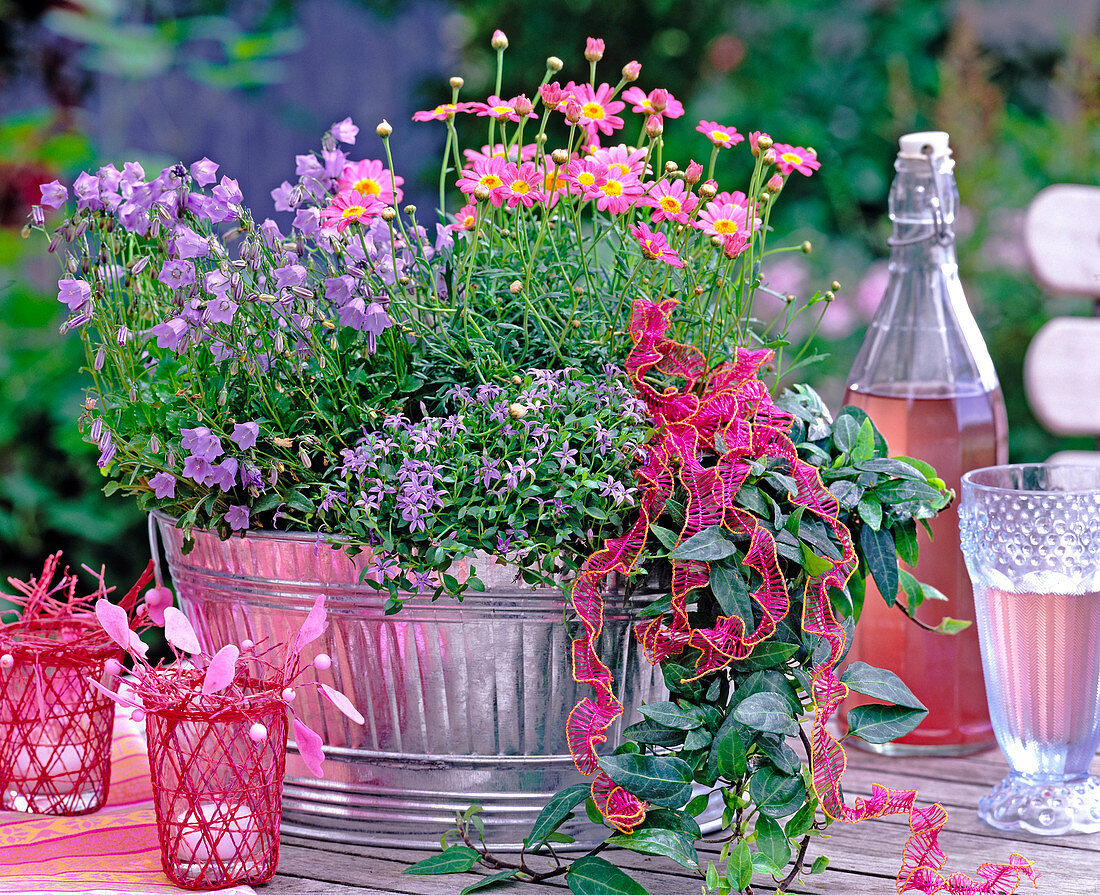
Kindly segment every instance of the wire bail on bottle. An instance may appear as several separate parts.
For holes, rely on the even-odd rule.
[[[912,245],[932,239],[942,246],[950,245],[955,239],[953,228],[944,215],[944,193],[940,173],[937,169],[932,146],[926,145],[922,150],[922,154],[929,164],[932,180],[933,195],[929,202],[933,218],[932,226],[913,236],[905,237],[890,236],[886,241],[890,247]]]

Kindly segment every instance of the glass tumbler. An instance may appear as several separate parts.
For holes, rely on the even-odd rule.
[[[1100,743],[1100,468],[1039,464],[1023,464],[981,468],[963,475],[960,523],[962,549],[974,587],[976,613],[988,701],[995,734],[1012,772],[979,801],[978,815],[994,828],[1051,835],[1100,831],[1100,781],[1087,773]]]

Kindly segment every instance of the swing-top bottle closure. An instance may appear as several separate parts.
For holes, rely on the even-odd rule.
[[[955,237],[953,227],[954,215],[947,200],[952,186],[947,182],[952,166],[948,133],[941,131],[908,133],[899,139],[899,150],[895,167],[899,173],[905,170],[914,173],[917,166],[926,164],[930,173],[932,193],[928,200],[932,218],[929,226],[911,235],[902,237],[895,234],[888,238],[887,242],[891,247],[912,245],[931,240],[942,246],[953,244]],[[947,171],[940,170],[946,160]]]

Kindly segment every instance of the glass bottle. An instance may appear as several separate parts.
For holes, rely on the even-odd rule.
[[[849,375],[845,402],[866,410],[886,439],[891,456],[913,456],[934,465],[945,484],[959,494],[963,472],[1007,461],[1007,423],[1003,400],[989,353],[965,299],[958,274],[953,227],[959,202],[947,132],[922,132],[902,136],[889,201],[889,214],[893,224],[888,286]],[[987,707],[976,624],[956,635],[935,634],[921,629],[896,608],[888,608],[870,580],[849,658],[895,671],[930,710],[917,730],[893,743],[863,746],[889,754],[966,754],[995,744]],[[918,525],[920,554],[914,576],[945,594],[948,602],[926,601],[916,616],[933,627],[945,616],[974,621],[973,593],[960,548],[957,509],[954,504],[932,521],[933,539]]]

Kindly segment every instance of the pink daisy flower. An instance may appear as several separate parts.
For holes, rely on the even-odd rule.
[[[460,103],[446,103],[438,106],[431,110],[418,111],[413,114],[412,120],[417,121],[444,120],[453,118],[456,114],[463,113],[468,113],[474,110],[470,107],[474,104],[467,102]]]
[[[612,99],[613,91],[609,84],[603,82],[597,89],[586,83],[573,87],[572,94],[581,105],[582,111],[579,123],[592,134],[598,131],[608,136],[624,126],[624,120],[615,113],[625,108],[625,103]]]
[[[661,261],[674,267],[682,268],[684,263],[674,249],[668,246],[665,234],[651,232],[646,225],[640,223],[631,226],[630,230],[640,245],[643,254],[647,259]]]
[[[537,147],[532,144],[524,145],[521,150],[515,146],[507,146],[499,143],[491,147],[487,144],[482,146],[480,150],[466,149],[463,154],[469,163],[496,158],[517,163],[532,160],[537,152]]]
[[[739,207],[731,203],[710,201],[700,214],[696,224],[698,228],[709,234],[724,237],[747,230],[747,210],[743,207]]]
[[[665,92],[667,97],[664,109],[659,112],[654,108],[654,96],[655,90],[647,94],[635,85],[624,91],[622,96],[625,101],[632,103],[632,112],[649,115],[659,114],[667,118],[673,119],[683,116],[685,112],[683,105],[670,93]]]
[[[450,226],[453,231],[464,231],[472,229],[476,225],[477,215],[476,207],[473,203],[469,203],[459,210],[454,216],[454,221]]]
[[[814,171],[820,169],[820,164],[814,151],[806,148],[793,146],[786,144],[774,143],[773,148],[776,155],[776,166],[784,176],[796,171],[806,176],[810,176]]]
[[[624,174],[630,173],[640,178],[644,174],[645,162],[647,152],[645,148],[632,148],[622,144],[613,147],[603,148],[597,148],[590,153],[594,159]]]
[[[392,205],[401,201],[404,192],[399,188],[405,180],[399,176],[395,177],[392,172],[386,169],[380,160],[363,160],[358,162],[346,165],[336,185],[338,192],[352,190],[364,195],[374,196],[384,203]]]
[[[596,206],[598,210],[606,211],[612,214],[620,214],[628,210],[643,193],[643,188],[638,176],[630,172],[623,173],[619,168],[608,167],[603,182],[593,191],[596,196]]]
[[[475,161],[471,168],[464,169],[457,184],[462,193],[469,195],[480,185],[490,190],[490,200],[494,206],[500,208],[509,193],[505,185],[508,164],[503,158],[491,157],[486,159]]]
[[[324,228],[335,227],[337,233],[341,233],[351,224],[356,222],[364,223],[381,212],[385,206],[376,195],[365,195],[353,190],[344,190],[337,195],[330,206],[319,212]]]
[[[597,192],[607,176],[607,167],[591,158],[585,158],[572,161],[566,166],[564,178],[568,184],[576,188],[571,191],[588,197],[592,197]]]
[[[736,128],[724,126],[712,121],[700,121],[696,130],[704,135],[715,145],[725,148],[729,148],[745,139],[743,135],[739,134]]]
[[[506,101],[495,95],[491,95],[485,103],[475,102],[469,104],[478,117],[491,117],[517,123],[521,120],[515,108],[516,97]],[[532,112],[525,117],[533,118],[538,117]]]
[[[543,178],[535,164],[531,162],[525,162],[518,166],[510,162],[505,169],[504,187],[507,191],[507,207],[511,208],[521,204],[526,207],[530,207],[536,202],[541,202],[545,197],[541,190]]]
[[[682,180],[670,181],[663,180],[646,184],[646,194],[636,203],[641,206],[654,208],[651,219],[653,223],[669,220],[688,225],[692,213],[699,203],[698,197],[688,190]]]

